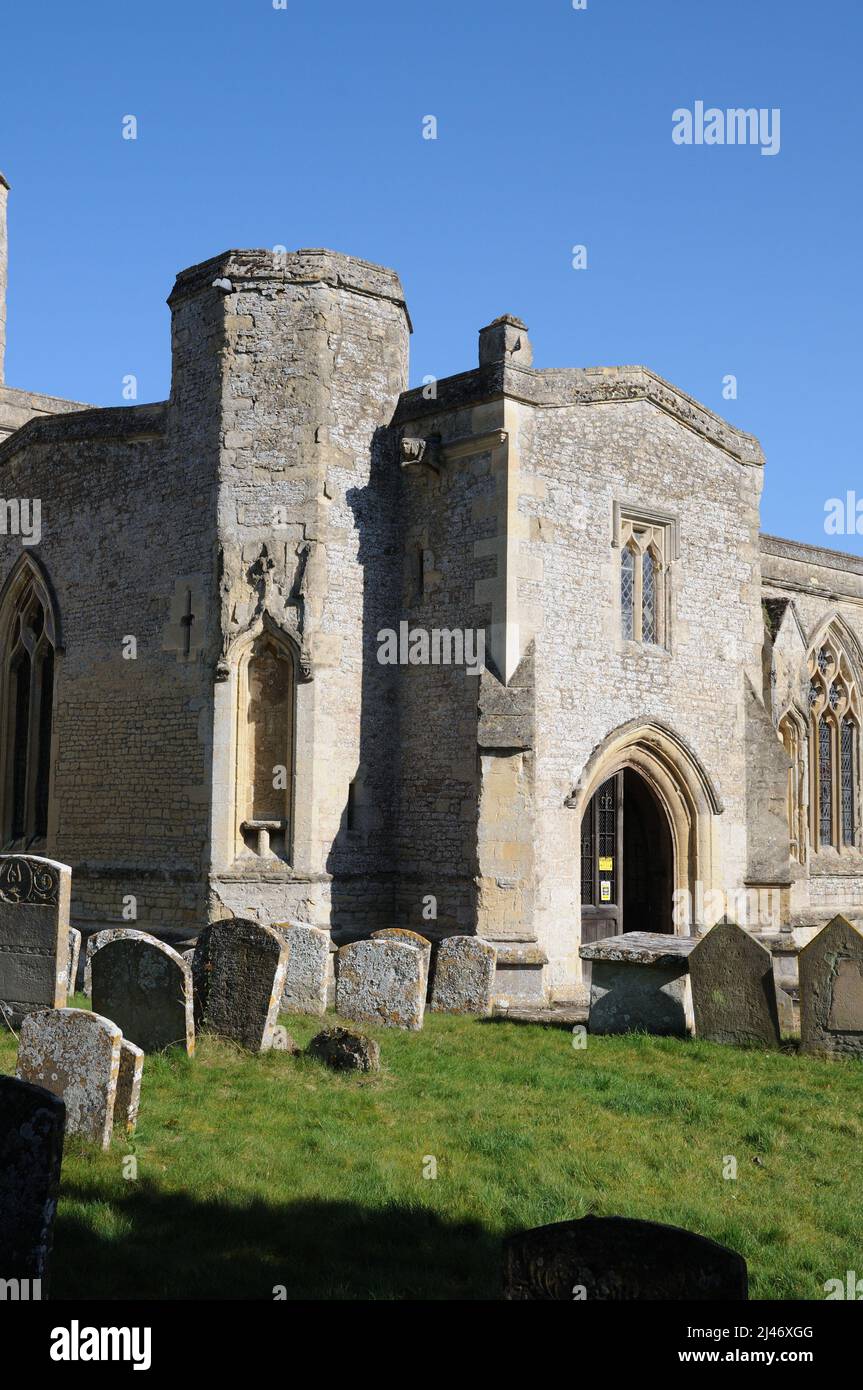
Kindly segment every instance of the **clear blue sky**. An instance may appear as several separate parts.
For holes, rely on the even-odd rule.
[[[568,0],[294,0],[281,12],[268,0],[85,0],[5,5],[0,23],[0,167],[11,181],[8,384],[105,404],[120,404],[123,375],[137,375],[140,400],[165,398],[169,385],[168,295],[177,270],[232,246],[326,246],[393,266],[401,273],[414,323],[411,381],[461,371],[476,363],[476,329],[505,310],[521,315],[530,327],[537,367],[644,363],[760,438],[769,459],[762,518],[765,530],[863,553],[863,536],[824,537],[824,500],[863,486],[857,425],[861,382],[861,197],[863,4],[856,0],[590,0],[582,12]],[[751,147],[674,145],[671,112],[699,101],[718,107],[781,108],[781,150],[774,158]],[[574,244],[588,246],[588,270],[570,267]],[[138,140],[121,139],[122,117],[137,116]],[[437,116],[438,140],[421,139],[422,117]],[[738,377],[738,400],[721,397],[726,373]]]

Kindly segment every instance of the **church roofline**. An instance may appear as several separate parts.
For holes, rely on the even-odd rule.
[[[801,541],[786,539],[762,532],[759,536],[759,544],[762,552],[775,557],[796,560],[802,563],[817,563],[829,568],[863,575],[863,557],[846,552]]]
[[[96,443],[108,440],[121,440],[129,443],[165,434],[168,401],[133,406],[101,407],[69,411],[63,414],[35,416],[0,442],[0,468],[21,448],[49,443],[87,442]]]
[[[765,459],[758,438],[737,428],[646,367],[639,365],[610,367],[533,369],[503,359],[436,382],[436,399],[426,399],[422,386],[401,394],[392,423],[398,426],[504,395],[538,407],[552,408],[645,400],[658,407],[742,463],[763,467]]]

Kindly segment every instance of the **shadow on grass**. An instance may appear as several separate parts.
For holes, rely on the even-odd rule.
[[[429,1210],[396,1205],[368,1209],[349,1202],[301,1201],[280,1205],[258,1202],[241,1205],[196,1200],[192,1194],[166,1192],[137,1181],[112,1202],[101,1189],[65,1183],[56,1226],[51,1299],[273,1299],[276,1286],[284,1286],[287,1299],[500,1299],[501,1242],[479,1225],[448,1223]],[[80,1203],[95,1204],[91,1219],[85,1220],[68,1206]]]

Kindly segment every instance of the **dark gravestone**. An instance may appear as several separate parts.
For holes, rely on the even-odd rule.
[[[801,951],[798,958],[800,987],[801,1049],[808,1051],[863,1057],[863,934],[841,915],[833,918]]]
[[[69,981],[69,912],[71,885],[71,871],[68,866],[37,856],[11,854],[0,856],[0,1020],[16,1028],[24,1016],[37,1008],[58,1008],[66,1005]]]
[[[41,1288],[35,1292],[30,1286],[24,1297],[46,1298],[63,1147],[65,1106],[61,1099],[42,1088],[3,1074],[0,1078],[0,1280],[41,1281]]]
[[[125,1038],[148,1054],[181,1044],[193,1056],[195,1046],[192,1001],[192,982],[190,967],[171,947],[144,932],[125,929],[107,929],[96,938],[97,948],[90,954],[91,994],[92,1010],[116,1022]]]
[[[778,1046],[780,1033],[772,955],[745,930],[734,924],[723,922],[711,928],[692,950],[688,958],[696,1036],[700,1039],[724,1043]]]
[[[587,1216],[579,1220],[550,1225],[515,1234],[504,1243],[504,1298],[508,1300],[607,1301],[710,1300],[745,1300],[748,1296],[747,1268],[744,1259],[736,1252],[696,1233],[672,1226],[637,1219]]]
[[[229,919],[213,923],[202,932],[195,949],[194,974],[202,1027],[255,1053],[271,1049],[287,975],[289,948],[284,938],[272,929],[249,919]]]

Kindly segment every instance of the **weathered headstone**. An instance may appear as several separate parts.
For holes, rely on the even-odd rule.
[[[82,933],[74,927],[69,927],[69,955],[67,1001],[74,994],[77,984],[77,978],[82,940]]]
[[[144,1058],[144,1052],[126,1039],[122,1039],[114,1113],[114,1133],[131,1135],[136,1128],[140,1099]]]
[[[355,1032],[339,1027],[324,1030],[315,1036],[308,1045],[307,1051],[309,1055],[337,1070],[379,1071],[380,1065],[380,1048],[377,1041]]]
[[[111,1020],[85,1010],[63,1008],[55,1010],[41,1010],[27,1015],[21,1023],[17,1067],[18,1078],[43,1087],[64,1099],[66,1108],[66,1132],[70,1135],[80,1135],[108,1148],[112,1133],[122,1036],[120,1029]]]
[[[285,1011],[311,1015],[324,1014],[326,1007],[327,979],[330,939],[328,932],[305,924],[287,922],[272,924],[274,928],[289,944],[289,953],[286,983],[281,1006]]]
[[[89,998],[92,994],[92,959],[96,952],[105,944],[125,936],[134,936],[137,932],[137,928],[114,927],[103,929],[90,935],[87,940],[85,950],[85,959],[83,985],[83,991]]]
[[[486,1016],[491,1015],[497,954],[494,946],[475,936],[452,936],[439,943],[435,960],[430,1007],[433,1011]]]
[[[604,1301],[705,1300],[744,1300],[748,1298],[747,1264],[738,1253],[696,1233],[668,1225],[628,1218],[587,1216],[579,1220],[563,1222],[517,1233],[504,1243],[504,1298],[508,1300]]]
[[[350,1020],[371,1022],[415,1031],[422,1028],[425,1006],[426,981],[422,955],[416,948],[399,942],[367,939],[354,942],[339,949],[336,960],[336,1012],[342,1017]]]
[[[771,953],[742,928],[732,923],[720,922],[699,939],[688,957],[696,1037],[723,1043],[778,1045],[780,1036],[777,1002]]]
[[[69,973],[69,910],[72,872],[68,866],[38,856],[9,854],[0,856],[0,1020],[15,1027],[26,1014],[39,1007],[56,1008],[66,1005]]]
[[[385,928],[372,932],[371,940],[399,941],[412,946],[419,950],[422,955],[426,981],[428,985],[431,972],[431,958],[432,944],[429,939],[409,929],[403,928]]]
[[[112,1019],[120,1028],[124,1037],[146,1052],[157,1052],[174,1045],[183,1045],[190,1056],[195,1050],[191,968],[171,947],[146,933],[134,930],[116,929],[99,932],[90,960],[92,993],[91,1000],[94,1011]]]
[[[863,1057],[863,934],[843,916],[837,915],[801,950],[798,958],[800,993],[801,1049],[808,1052],[818,1052]]]
[[[0,1075],[0,1279],[28,1281],[27,1294],[18,1289],[19,1297],[46,1298],[63,1149],[65,1106],[62,1100],[45,1089],[6,1075]],[[33,1281],[41,1284],[34,1292]]]
[[[274,930],[250,919],[228,919],[214,922],[202,932],[196,947],[195,975],[200,982],[200,1008],[203,1027],[254,1052],[269,1050],[272,1046],[288,968],[290,949],[286,941]]]

